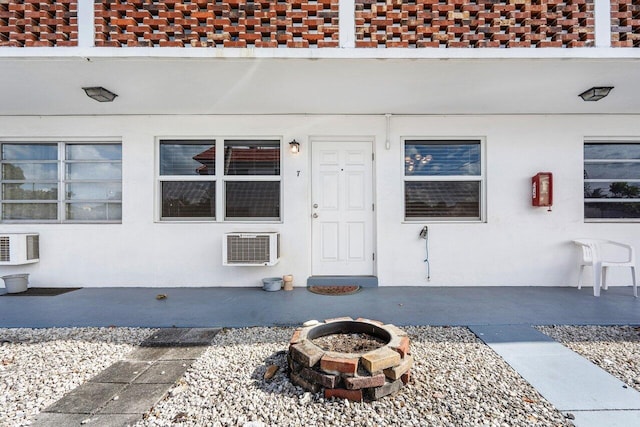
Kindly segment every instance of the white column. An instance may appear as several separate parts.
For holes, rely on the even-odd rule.
[[[595,0],[594,4],[595,24],[595,47],[602,47],[606,48],[611,47],[611,8],[609,0]]]
[[[342,48],[355,48],[355,0],[339,0],[339,46]]]
[[[78,0],[78,46],[82,48],[90,47],[94,47],[95,43],[94,13],[94,0]]]

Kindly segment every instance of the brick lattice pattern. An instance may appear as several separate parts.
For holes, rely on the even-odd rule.
[[[339,47],[339,0],[167,0],[107,1],[95,0],[95,28],[96,46],[197,47],[287,47],[292,48]],[[594,0],[356,0],[356,47],[363,48],[473,48],[554,47],[558,48],[589,47],[594,46]],[[78,0],[0,0],[0,47],[61,46],[78,46]],[[640,47],[640,0],[611,0],[611,33],[612,47]]]
[[[426,47],[473,48],[553,47],[558,48],[589,47],[594,45],[594,0],[385,0],[356,0],[356,47],[382,48],[422,48]]]
[[[611,0],[611,41],[612,47],[640,47],[640,0]]]
[[[59,1],[47,0],[28,0],[18,1],[0,0],[0,46],[17,47],[41,47],[64,46],[78,46],[77,0],[63,0]]]
[[[232,0],[228,1],[210,0],[150,0],[126,1],[95,1],[96,46],[126,46],[165,47],[269,47],[308,48],[339,47],[338,0]]]

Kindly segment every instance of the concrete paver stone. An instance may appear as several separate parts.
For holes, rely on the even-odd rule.
[[[163,357],[172,349],[169,347],[138,347],[126,356],[126,360],[145,361],[154,361]]]
[[[63,398],[52,405],[44,411],[51,412],[73,414],[88,414],[96,412],[101,407],[124,389],[125,385],[120,383],[98,383],[88,382],[81,385],[67,394]]]
[[[214,338],[220,330],[220,328],[168,328],[158,331],[141,343],[141,347],[164,347],[169,346],[173,347],[188,346],[206,346],[210,345]]]
[[[173,361],[159,361],[150,366],[147,370],[135,379],[133,383],[140,384],[172,384],[186,372],[190,365],[190,362],[171,360]]]
[[[209,346],[212,342],[216,335],[220,332],[221,328],[189,328],[180,338],[180,344],[186,346]]]
[[[141,415],[150,409],[162,399],[168,390],[167,384],[130,384],[119,394],[117,400],[112,400],[97,414],[139,414]]]
[[[148,362],[142,361],[137,361],[125,360],[116,362],[91,379],[90,382],[103,383],[129,383],[134,381],[139,376],[152,366]]]
[[[41,412],[36,415],[32,424],[30,425],[33,427],[53,427],[81,425],[81,423],[91,416],[87,414],[71,414],[61,413]]]
[[[99,415],[77,414],[63,414],[42,412],[36,416],[36,420],[31,425],[31,427],[60,427],[75,426],[98,427],[128,427],[143,419],[141,414],[117,414]]]
[[[176,346],[177,343],[179,343],[182,336],[186,330],[185,328],[165,328],[153,334],[143,341],[140,345],[142,347],[163,347]]]
[[[571,413],[575,418],[572,422],[579,427],[623,427],[640,426],[640,411],[636,410],[631,411],[571,411]]]
[[[191,346],[189,347],[171,347],[167,348],[165,352],[156,359],[163,361],[170,360],[186,360],[191,361],[199,358],[206,349],[206,346]]]

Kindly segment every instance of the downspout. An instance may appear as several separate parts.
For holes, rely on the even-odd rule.
[[[391,120],[392,114],[388,113],[385,114],[386,122],[386,134],[385,147],[388,151],[391,147],[390,134],[390,130]]]

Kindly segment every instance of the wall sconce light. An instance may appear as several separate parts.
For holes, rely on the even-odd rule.
[[[593,87],[578,95],[585,101],[597,101],[607,96],[614,87]]]
[[[82,88],[85,92],[87,96],[99,102],[112,102],[117,95],[102,87],[85,87]]]
[[[300,152],[300,144],[294,139],[289,143],[290,147],[290,150],[292,154],[296,154]]]

